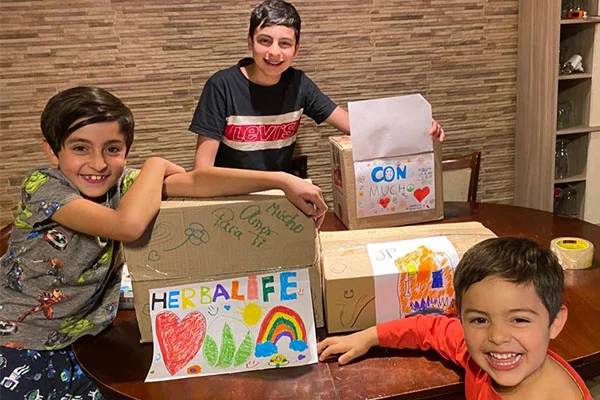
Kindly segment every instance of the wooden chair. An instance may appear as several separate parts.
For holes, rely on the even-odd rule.
[[[481,156],[481,152],[476,152],[471,154],[446,158],[442,160],[443,186],[443,195],[444,201],[467,201],[475,204],[477,195],[477,189]]]
[[[13,224],[8,224],[2,228],[0,232],[0,256],[4,254],[6,252],[8,245],[8,239],[9,241],[12,225]]]

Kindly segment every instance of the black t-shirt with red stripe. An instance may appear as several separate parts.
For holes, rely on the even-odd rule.
[[[296,140],[297,129],[303,112],[319,124],[329,117],[337,106],[300,70],[290,67],[282,75],[278,84],[271,86],[263,86],[252,83],[243,74],[240,68],[253,62],[253,59],[242,59],[236,65],[216,73],[206,83],[189,128],[194,133],[221,141],[215,161],[215,166],[258,170],[281,171],[289,171]]]

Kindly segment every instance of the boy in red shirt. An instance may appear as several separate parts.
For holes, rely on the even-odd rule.
[[[562,268],[554,255],[531,240],[519,238],[495,238],[481,242],[466,252],[456,269],[454,277],[454,287],[460,319],[439,315],[422,315],[385,322],[348,336],[327,338],[318,344],[321,362],[334,354],[342,354],[338,361],[343,365],[364,354],[373,346],[427,350],[432,349],[465,369],[465,394],[467,399],[593,399],[583,381],[570,365],[557,354],[548,349],[549,341],[559,334],[567,320],[567,308],[562,302],[564,279]]]

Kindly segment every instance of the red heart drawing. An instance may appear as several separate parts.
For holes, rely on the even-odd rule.
[[[156,334],[157,338],[165,365],[170,374],[173,375],[194,358],[199,351],[204,339],[206,328],[206,321],[204,315],[199,312],[192,312],[186,315],[181,322],[177,315],[170,311],[165,311],[160,313],[156,316],[155,323]]]
[[[379,200],[379,204],[385,209],[389,204],[391,200],[391,199],[386,197]]]
[[[414,192],[414,197],[420,202],[421,202],[430,194],[430,190],[428,186],[425,186],[425,187],[418,189],[417,188]]]

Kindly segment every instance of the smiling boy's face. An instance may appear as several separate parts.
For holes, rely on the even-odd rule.
[[[496,391],[501,392],[507,390],[511,391],[535,384],[547,359],[547,351],[550,339],[554,339],[560,332],[566,321],[567,311],[564,305],[551,325],[548,312],[535,290],[533,284],[519,285],[496,276],[491,276],[470,286],[462,297],[461,317],[467,346],[470,355],[477,364],[488,373],[495,383]]]
[[[254,82],[263,85],[273,85],[279,82],[282,73],[290,67],[298,51],[298,44],[296,40],[295,32],[292,28],[281,25],[265,26],[260,26],[255,30],[252,38],[249,38],[249,49],[251,50],[254,61],[253,67],[249,77]]]
[[[75,185],[85,198],[96,199],[101,198],[117,183],[125,168],[127,150],[125,138],[121,132],[118,121],[111,121],[86,125],[70,134],[63,144],[58,156],[54,155],[48,143],[44,141],[44,149],[51,162],[56,165],[69,181]],[[82,120],[78,120],[73,123],[74,125]]]

